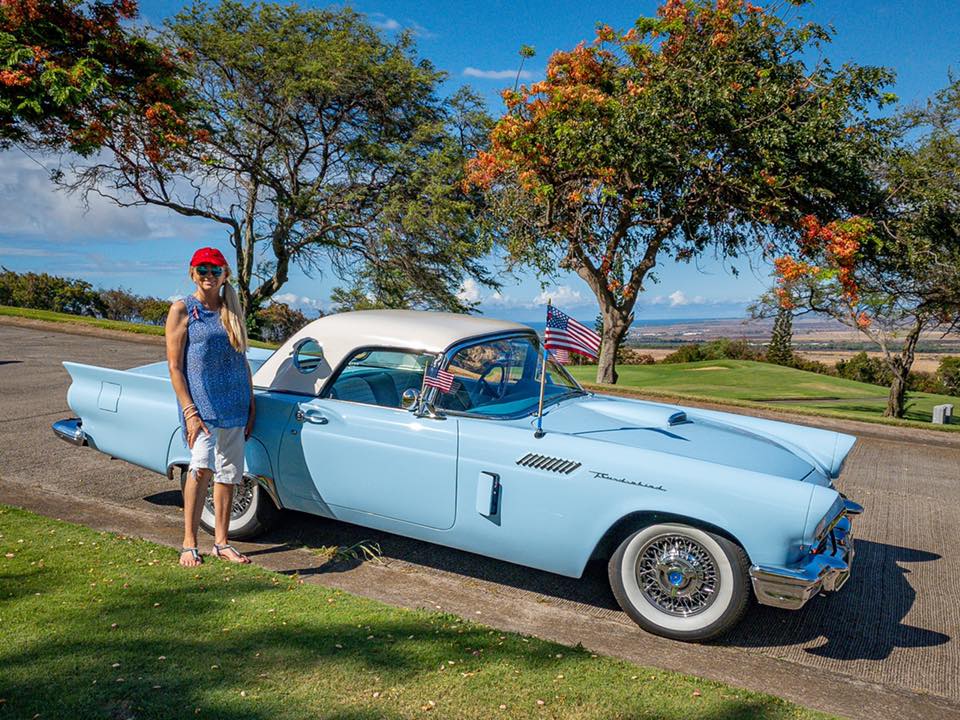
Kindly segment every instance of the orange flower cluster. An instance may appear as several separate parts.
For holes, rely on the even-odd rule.
[[[25,73],[20,70],[2,70],[0,73],[0,85],[4,85],[8,87],[20,87],[28,85],[32,82],[31,78]]]
[[[0,8],[3,12],[4,28],[11,31],[16,29],[26,22],[33,22],[42,16],[39,0],[0,0]]]
[[[860,298],[856,274],[856,264],[864,239],[872,230],[872,223],[864,218],[854,217],[850,219],[822,224],[815,216],[809,215],[801,220],[800,250],[803,256],[809,259],[820,259],[828,270],[833,271],[840,286],[842,299],[852,310],[858,305]],[[781,287],[776,290],[782,306],[790,308],[787,303],[792,303],[788,289],[790,284],[806,277],[815,277],[821,272],[821,268],[804,261],[799,261],[792,257],[786,256],[775,260],[774,265]],[[855,316],[858,327],[867,327],[871,320],[865,313],[861,312]]]
[[[781,282],[786,283],[791,283],[808,276],[810,276],[818,272],[818,268],[802,261],[797,260],[791,256],[782,256],[774,260],[774,264],[775,270]]]

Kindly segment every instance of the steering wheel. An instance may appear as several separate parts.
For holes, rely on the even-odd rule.
[[[506,385],[508,370],[508,365],[501,359],[497,359],[489,362],[483,367],[474,387],[470,394],[471,400],[474,405],[482,404],[482,401],[486,399],[499,399],[503,397]],[[499,368],[502,372],[499,380],[495,383],[491,383],[487,378],[491,372]]]

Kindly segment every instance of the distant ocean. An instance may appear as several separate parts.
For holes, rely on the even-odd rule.
[[[681,325],[700,325],[721,322],[728,322],[731,320],[742,320],[743,316],[733,316],[726,318],[672,318],[668,319],[664,318],[657,319],[651,318],[646,318],[635,321],[630,328],[656,327],[660,326]],[[545,322],[518,321],[528,326],[541,333],[545,330]],[[582,323],[592,328],[596,319],[590,319],[576,318]]]

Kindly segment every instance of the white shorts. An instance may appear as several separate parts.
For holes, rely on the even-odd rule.
[[[190,471],[205,469],[214,470],[213,480],[218,483],[231,484],[241,484],[244,464],[244,427],[221,428],[211,427],[209,435],[201,430],[194,442],[191,452]]]

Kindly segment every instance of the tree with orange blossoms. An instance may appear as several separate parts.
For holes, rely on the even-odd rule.
[[[634,318],[634,307],[663,256],[687,263],[708,250],[728,259],[786,237],[805,213],[834,218],[875,204],[875,185],[866,168],[878,154],[882,127],[869,113],[886,99],[881,90],[891,77],[884,69],[848,65],[835,70],[826,62],[810,68],[801,59],[803,52],[829,42],[829,32],[814,24],[790,25],[775,14],[734,0],[684,2],[668,0],[654,17],[642,17],[625,33],[601,25],[594,41],[551,56],[544,80],[503,93],[507,111],[492,130],[490,149],[473,158],[469,182],[486,193],[492,231],[506,249],[510,262],[533,267],[544,278],[565,270],[576,272],[594,292],[603,320],[603,344],[598,369],[599,382],[616,382],[615,353]]]
[[[877,171],[886,199],[870,219],[855,217],[823,223],[811,215],[801,220],[798,257],[784,256],[774,264],[778,280],[775,302],[782,308],[796,308],[795,312],[815,311],[834,318],[857,330],[879,347],[892,377],[885,416],[904,417],[910,370],[923,332],[955,331],[960,321],[960,82],[940,93],[923,111],[903,113],[895,123],[902,134],[898,142],[892,144]]]
[[[68,150],[87,156],[102,146],[113,118],[161,103],[170,111],[155,123],[158,129],[155,145],[158,156],[171,140],[180,138],[175,121],[185,110],[182,101],[182,77],[174,57],[127,25],[138,13],[136,0],[0,0],[0,149],[12,144],[48,150]]]

